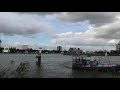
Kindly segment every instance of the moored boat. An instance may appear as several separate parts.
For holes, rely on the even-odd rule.
[[[120,71],[120,65],[118,64],[111,64],[101,63],[100,60],[94,60],[94,61],[87,59],[82,58],[84,57],[80,58],[82,57],[75,57],[77,58],[73,58],[73,62],[72,67],[73,69],[86,70],[91,70],[104,71]]]

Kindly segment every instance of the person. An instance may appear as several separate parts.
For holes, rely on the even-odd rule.
[[[80,60],[80,56],[78,60],[80,63],[81,58]]]
[[[79,57],[77,57],[77,60],[79,60]]]
[[[93,61],[90,61],[90,67],[93,67]]]
[[[73,63],[75,59],[73,56]]]
[[[93,64],[95,68],[98,64],[97,60],[94,60],[93,63]]]
[[[77,56],[75,59],[75,63],[77,64]]]
[[[77,58],[77,63],[79,63],[79,57],[75,57]]]
[[[82,59],[83,61],[83,56]]]
[[[82,60],[80,60],[79,65],[81,68],[82,64]]]
[[[81,66],[83,63],[81,59],[79,63],[80,63]]]

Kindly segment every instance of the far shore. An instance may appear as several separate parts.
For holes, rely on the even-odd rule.
[[[1,54],[39,54],[37,53],[0,53]],[[60,53],[41,53],[44,54],[62,54]]]
[[[39,54],[37,53],[0,53],[1,54]],[[41,53],[44,54],[61,54],[63,53]],[[93,56],[106,56],[104,55],[88,55],[88,57]],[[110,54],[110,55],[107,56],[120,56],[120,55],[119,55]],[[69,54],[65,54],[66,55],[71,56]],[[64,55],[64,54],[63,54],[63,55]]]

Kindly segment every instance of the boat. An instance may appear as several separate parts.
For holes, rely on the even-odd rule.
[[[106,71],[110,72],[111,71],[116,71],[114,72],[118,71],[116,72],[120,71],[120,65],[118,64],[113,64],[101,63],[101,60],[93,60],[87,59],[83,57],[77,57],[73,58],[72,70],[73,69],[86,70],[93,70],[102,71]]]

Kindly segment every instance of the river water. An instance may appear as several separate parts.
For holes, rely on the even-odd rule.
[[[15,61],[14,67],[17,67],[20,63],[21,62],[28,62],[29,64],[27,75],[28,78],[109,78],[118,77],[118,74],[105,72],[100,72],[84,71],[76,70],[72,70],[72,57],[67,55],[57,54],[42,54],[42,62],[41,66],[36,65],[36,63],[35,63],[37,60],[36,55],[38,54],[0,54],[0,67],[4,67],[4,68],[8,67],[11,60]],[[119,64],[120,64],[120,56],[111,56],[107,57],[101,56],[92,56],[91,59],[98,59],[103,61],[101,62],[108,63],[109,59],[110,61],[110,63]]]

